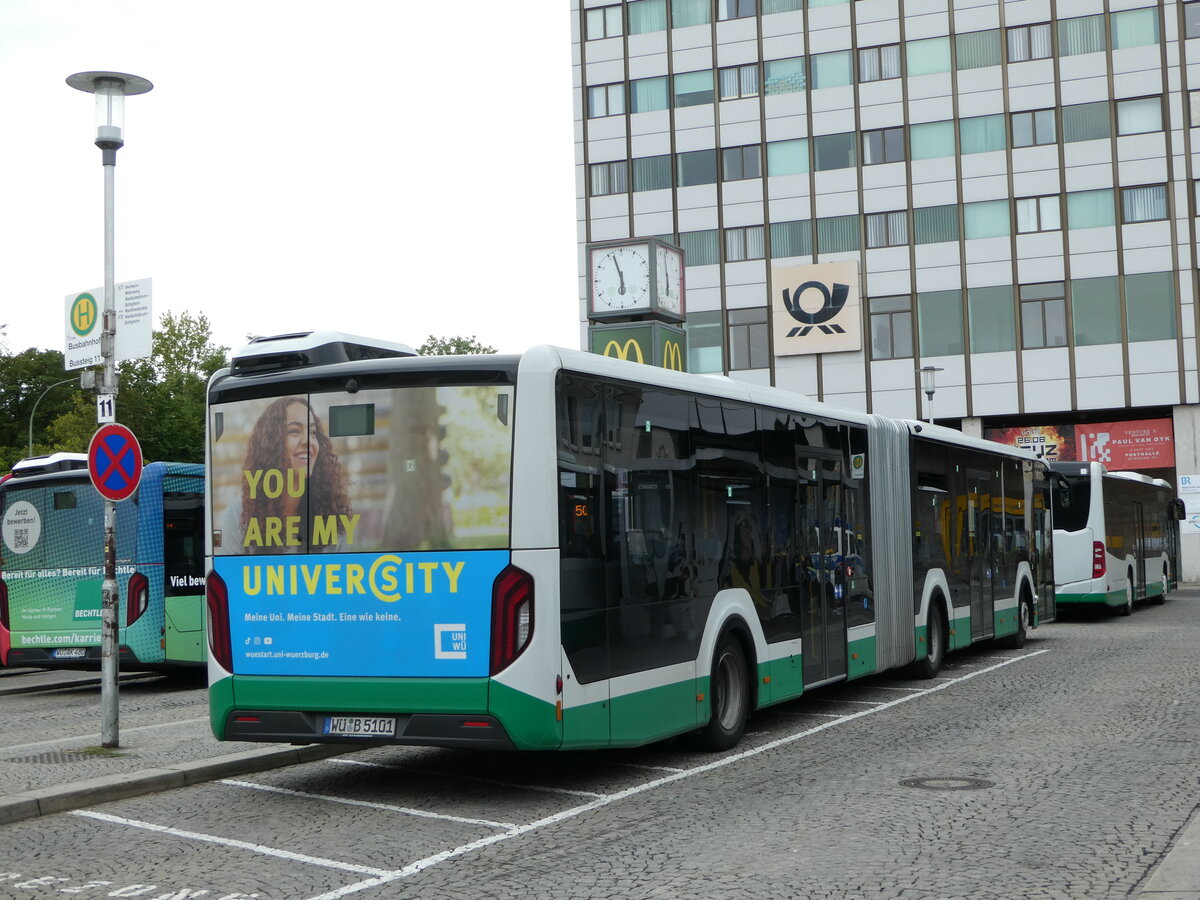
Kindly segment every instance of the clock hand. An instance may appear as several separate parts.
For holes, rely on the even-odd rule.
[[[618,291],[619,295],[624,295],[626,292],[626,288],[624,284],[623,275],[615,256],[613,258],[613,263],[618,273],[620,283]]]

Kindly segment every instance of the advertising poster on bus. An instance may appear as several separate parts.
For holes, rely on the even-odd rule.
[[[512,392],[507,386],[407,387],[244,400],[215,406],[210,413],[214,566],[228,588],[235,671],[249,674],[417,676],[474,676],[487,674],[492,583],[508,562]]]

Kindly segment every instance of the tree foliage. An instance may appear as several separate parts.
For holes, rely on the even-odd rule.
[[[208,317],[186,313],[163,315],[153,335],[152,357],[118,364],[117,421],[129,427],[139,439],[145,460],[203,462],[205,390],[209,376],[226,363],[227,348],[212,345]],[[36,402],[33,451],[34,455],[57,451],[84,452],[97,427],[94,395],[67,384],[48,391],[38,404],[38,396],[48,386],[80,373],[64,373],[61,352],[29,350],[17,355],[0,353],[0,473],[29,453],[23,429]]]
[[[424,356],[433,355],[458,355],[489,354],[497,353],[495,348],[481,344],[474,335],[468,337],[458,336],[447,338],[441,338],[430,335],[421,346],[417,348],[417,353]]]

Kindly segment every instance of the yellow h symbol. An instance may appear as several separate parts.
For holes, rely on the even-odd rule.
[[[97,306],[94,298],[88,292],[78,296],[71,307],[71,325],[76,334],[83,336],[90,332],[96,320]]]

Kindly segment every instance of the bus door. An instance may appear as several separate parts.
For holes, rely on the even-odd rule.
[[[1134,536],[1132,551],[1134,557],[1135,587],[1135,598],[1146,598],[1147,571],[1148,561],[1148,540],[1144,507],[1142,503],[1136,501],[1131,503],[1133,514]]]
[[[993,566],[991,556],[991,473],[972,468],[967,470],[967,491],[965,517],[965,547],[970,597],[971,619],[971,636],[973,641],[990,636],[994,633]]]
[[[802,490],[803,508],[801,512],[802,526],[809,548],[803,594],[802,635],[804,682],[807,687],[832,679],[845,676],[847,672],[846,627],[846,588],[840,575],[845,543],[841,458],[811,459],[809,471],[810,478]]]

